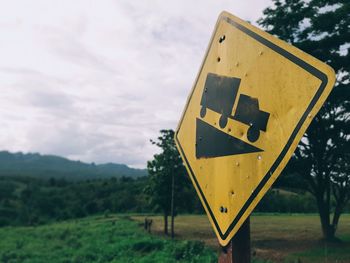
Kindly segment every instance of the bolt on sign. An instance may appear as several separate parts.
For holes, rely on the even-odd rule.
[[[279,175],[289,160],[307,128],[329,94],[335,82],[335,74],[333,69],[315,58],[236,17],[224,11],[219,17],[208,49],[193,88],[190,94],[175,136],[176,143],[194,185],[221,245],[226,246]]]

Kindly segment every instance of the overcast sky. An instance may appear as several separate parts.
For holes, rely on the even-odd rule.
[[[262,10],[270,4],[271,0],[203,0],[199,1],[179,0],[174,1],[152,0],[132,1],[128,0],[100,1],[74,0],[60,1],[4,1],[0,2],[0,128],[0,150],[35,152],[65,156],[71,159],[100,163],[111,162],[124,163],[134,167],[145,167],[147,162],[157,150],[148,140],[158,137],[160,129],[175,129],[203,57],[217,17],[222,10],[226,10],[246,20],[254,22],[261,16]]]

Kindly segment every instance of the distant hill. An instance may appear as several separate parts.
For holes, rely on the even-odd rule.
[[[18,153],[11,153],[7,151],[0,151],[0,176],[27,176],[43,178],[63,178],[71,180],[79,180],[103,178],[118,177],[139,177],[147,175],[147,169],[137,169],[131,168],[124,164],[109,163],[97,165],[93,163],[90,164],[79,161],[73,161],[62,157],[51,155],[41,155],[37,153],[31,153],[25,154],[20,152]]]

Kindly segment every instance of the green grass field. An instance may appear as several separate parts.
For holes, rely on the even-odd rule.
[[[145,233],[141,227],[136,222],[120,216],[111,216],[110,218],[98,217],[90,217],[85,219],[45,225],[36,227],[8,227],[0,228],[0,262],[5,263],[10,262],[31,263],[84,262],[169,262],[216,262],[216,252],[209,248],[205,247],[203,242],[182,241],[184,240],[173,241]]]
[[[144,231],[142,225],[145,215],[112,215],[108,217],[98,216],[33,227],[6,227],[0,228],[0,263],[15,262],[39,263],[44,262],[167,262],[217,262],[218,243],[206,216],[202,215],[184,215],[176,217],[176,240],[174,241],[162,235],[162,216],[146,216],[153,219],[152,234],[150,235]],[[343,215],[337,233],[342,242],[337,244],[327,244],[321,241],[321,236],[319,220],[317,215],[253,215],[251,219],[251,237],[255,262],[350,262],[350,215]]]
[[[342,215],[337,232],[337,237],[343,241],[338,244],[328,244],[322,241],[321,229],[318,215],[307,215],[299,214],[295,215],[277,214],[264,214],[260,215],[253,215],[251,218],[251,236],[253,252],[256,258],[274,262],[306,262],[350,262],[350,214]],[[177,216],[175,223],[177,239],[194,240],[202,240],[209,246],[217,250],[219,246],[214,233],[206,216],[196,215],[190,215],[186,216]],[[153,232],[161,236],[163,224],[161,216],[150,217],[154,220]],[[132,219],[142,221],[145,216],[136,216]]]

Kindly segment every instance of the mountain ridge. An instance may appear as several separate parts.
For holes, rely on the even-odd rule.
[[[147,169],[138,169],[132,168],[124,164],[112,163],[111,162],[102,164],[87,163],[77,160],[71,160],[67,158],[55,155],[44,155],[37,153],[24,153],[20,152],[12,153],[8,151],[0,151],[0,176],[25,176],[36,177],[45,179],[54,178],[61,178],[73,180],[100,179],[114,177],[139,177],[147,175]]]

